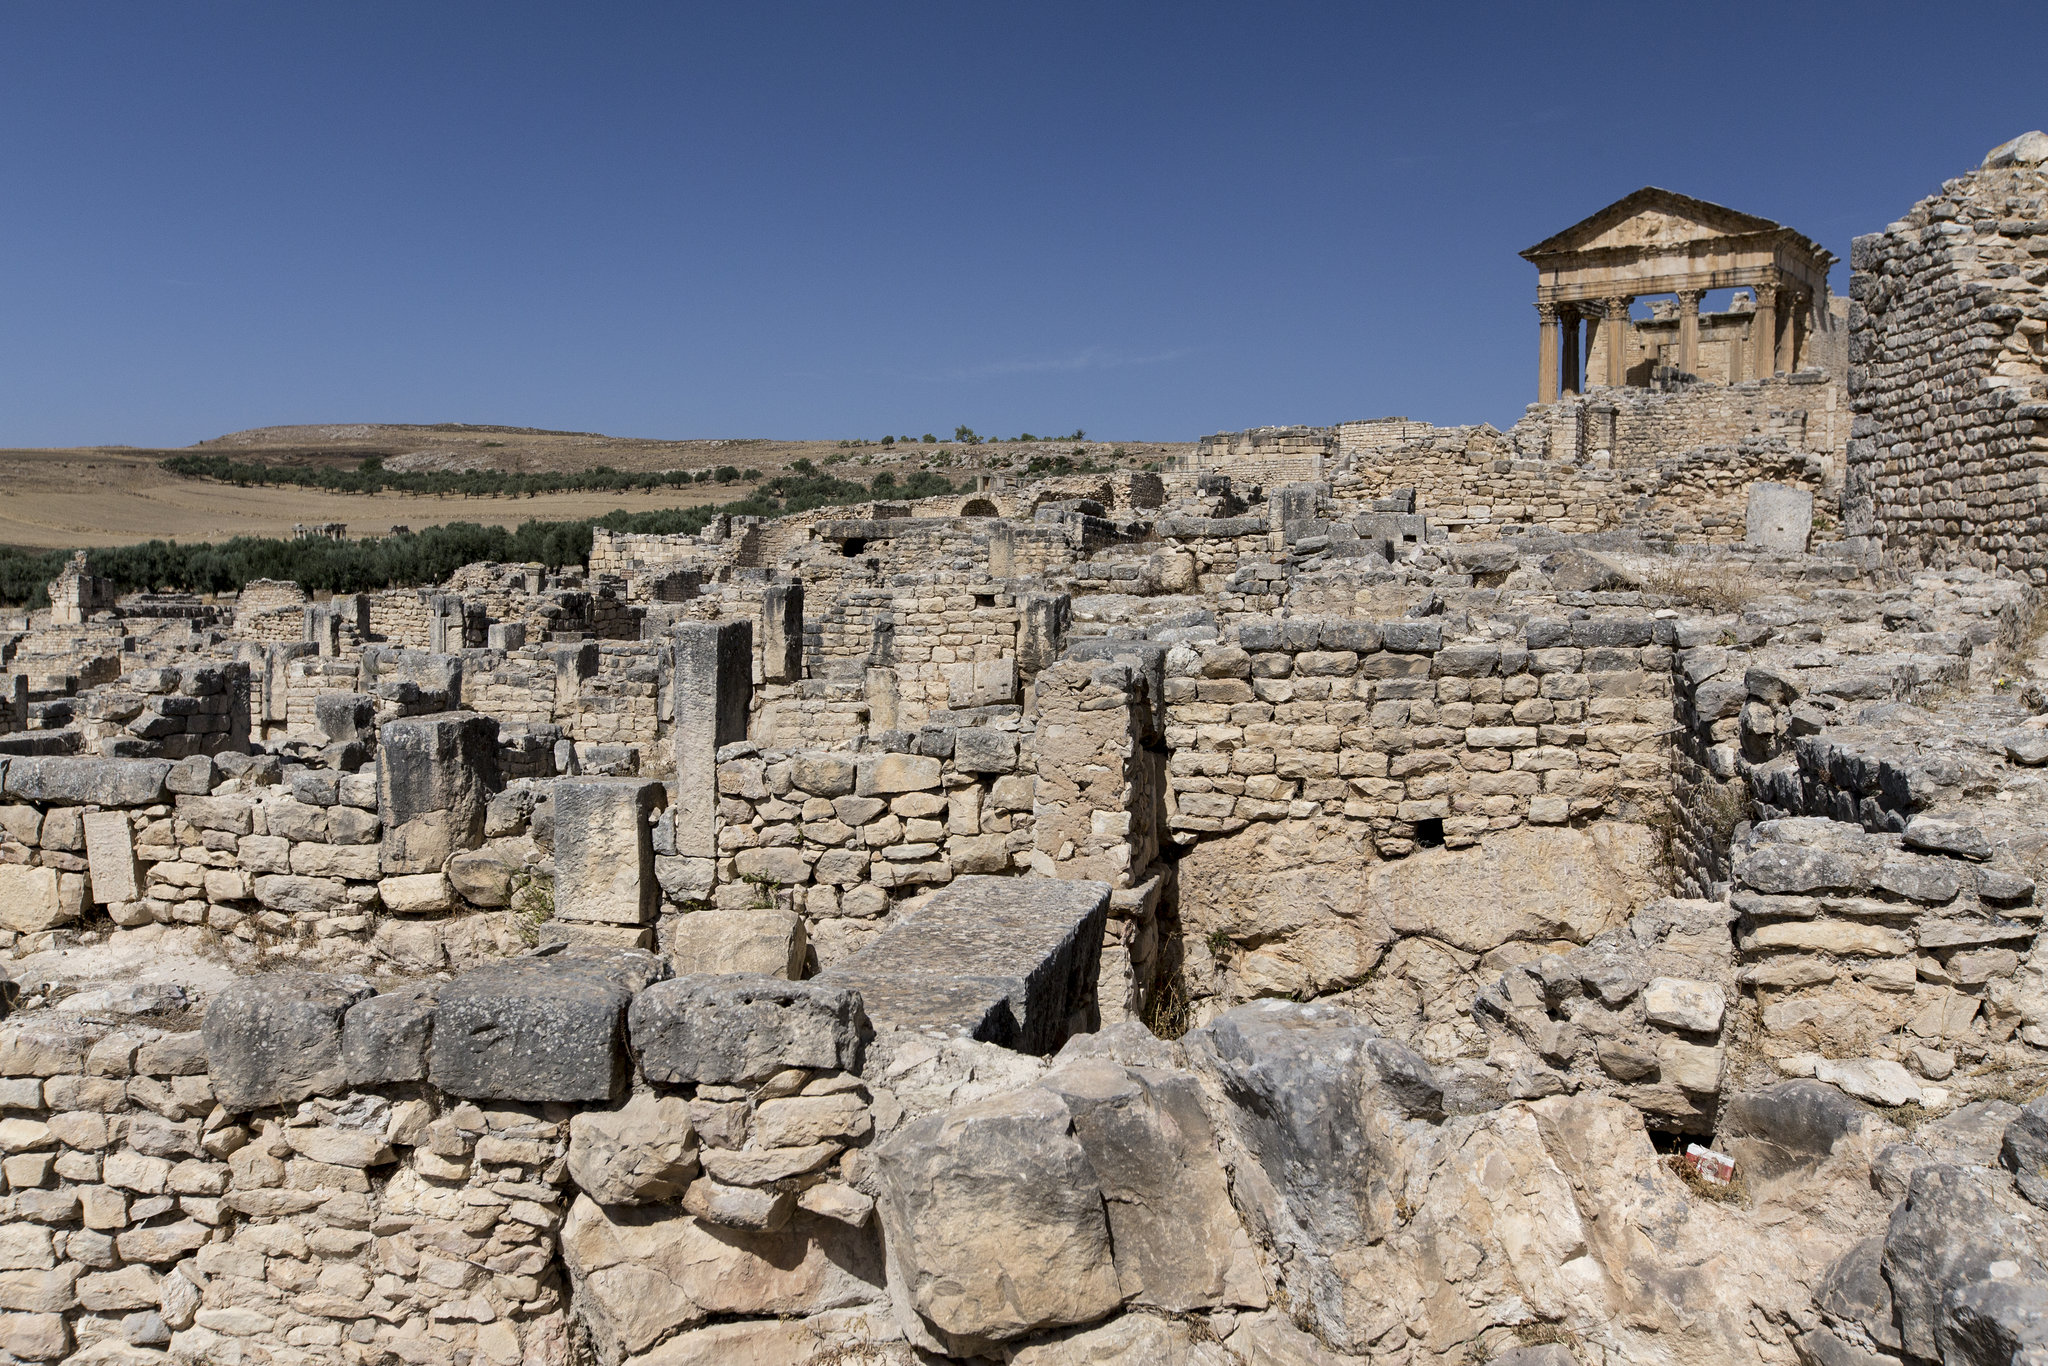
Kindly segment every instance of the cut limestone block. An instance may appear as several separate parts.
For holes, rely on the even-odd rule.
[[[629,779],[562,779],[554,784],[555,846],[555,918],[625,925],[642,925],[653,921],[662,899],[655,871],[650,819],[667,804],[666,785],[655,780]]]
[[[659,959],[643,951],[572,951],[496,964],[463,974],[439,989],[429,1049],[429,1079],[440,1089],[465,1098],[534,1101],[608,1101],[624,1087],[627,1070],[624,1048],[624,1011],[638,991],[667,972]]]
[[[382,870],[387,875],[441,872],[451,855],[477,847],[482,841],[488,799],[497,786],[497,721],[492,717],[466,712],[449,712],[402,718],[381,727],[378,769],[378,803],[383,825]]]
[[[134,851],[133,830],[126,812],[98,811],[84,813],[83,823],[93,902],[100,904],[137,900],[141,895],[141,877]]]
[[[281,973],[241,979],[217,996],[207,1011],[202,1029],[212,1083],[220,1103],[232,1112],[290,1103],[316,1095],[339,1093],[349,1082],[342,1052],[343,1020],[351,1008],[375,992],[362,978],[310,973]]]
[[[632,1039],[644,1074],[651,1080],[673,1083],[729,1084],[762,1080],[788,1068],[855,1071],[860,1066],[862,1029],[865,1019],[860,995],[842,984],[786,981],[763,975],[683,976],[651,986],[635,1000],[630,1013]]]
[[[831,969],[817,980],[857,988],[877,1026],[937,1030],[1037,1054],[1053,1053],[1071,1033],[1091,1028],[1098,966],[1111,889],[1105,882],[969,875],[955,880],[919,911],[899,921],[860,953]]]

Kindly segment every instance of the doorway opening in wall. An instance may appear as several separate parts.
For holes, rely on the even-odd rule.
[[[867,542],[864,538],[855,537],[844,540],[841,544],[840,552],[842,556],[851,558],[859,556],[866,550]]]
[[[1414,822],[1414,842],[1419,847],[1441,847],[1444,842],[1444,827],[1442,818],[1426,818]]]
[[[978,498],[969,500],[962,508],[961,517],[993,517],[997,515],[997,508],[991,500]]]

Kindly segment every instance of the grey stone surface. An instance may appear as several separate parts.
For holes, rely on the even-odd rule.
[[[242,1111],[340,1092],[349,1082],[342,1050],[344,1019],[352,1007],[375,993],[362,978],[310,973],[279,973],[241,979],[220,993],[209,1006],[202,1028],[212,1085],[221,1104],[231,1110]]]
[[[651,817],[667,804],[666,786],[658,781],[639,779],[560,779],[554,785],[555,837],[554,915],[557,919],[636,925],[651,923],[660,905],[660,887],[655,875]]]
[[[1386,1121],[1442,1115],[1443,1093],[1425,1061],[1338,1007],[1263,1000],[1239,1007],[1184,1036],[1190,1065],[1229,1105],[1218,1116],[1273,1187],[1273,1206],[1266,1215],[1277,1252],[1289,1266],[1288,1291],[1297,1306],[1312,1306],[1319,1324],[1342,1339],[1332,1345],[1359,1351],[1365,1326],[1348,1320],[1342,1277],[1330,1261],[1330,1250],[1370,1238],[1377,1228],[1374,1194],[1398,1158],[1387,1146]]]
[[[1064,1101],[1072,1117],[1075,1135],[1103,1189],[1116,1265],[1125,1301],[1182,1313],[1229,1303],[1234,1269],[1256,1286],[1256,1262],[1233,1207],[1216,1139],[1203,1108],[1199,1085],[1191,1073],[1129,1068],[1105,1059],[1074,1059],[1049,1073],[1042,1084]]]
[[[382,869],[386,875],[441,872],[450,856],[476,847],[482,842],[487,804],[499,785],[496,760],[497,721],[492,717],[466,712],[444,712],[387,722],[381,729],[378,766],[378,807],[383,824]]]
[[[1994,1279],[2048,1279],[2048,1268],[2041,1265],[2038,1231],[2019,1213],[2027,1207],[1993,1187],[1984,1175],[1959,1166],[1932,1164],[1913,1171],[1905,1200],[1893,1211],[1884,1239],[1883,1270],[1892,1290],[1904,1351],[1922,1357],[1940,1359],[1945,1299],[1976,1283]]]
[[[428,1051],[439,984],[423,983],[378,994],[350,1009],[342,1023],[342,1055],[351,1087],[424,1080],[428,1074]]]
[[[1122,1297],[1100,1188],[1062,1100],[1040,1088],[1027,1088],[913,1121],[873,1150],[892,1279],[910,1308],[964,1356],[987,1344],[1047,1328],[1094,1321],[1113,1311]],[[998,1249],[1030,1250],[1026,1256],[997,1256]]]
[[[673,739],[676,797],[673,809],[675,852],[681,856],[717,857],[717,751],[723,745],[744,740],[751,693],[752,626],[746,621],[702,622],[681,622],[674,628],[671,647],[674,716]]]
[[[0,779],[0,789],[9,797],[55,805],[144,806],[164,800],[173,762],[156,759],[112,759],[48,755],[11,757]]]
[[[1794,554],[1805,554],[1811,538],[1814,502],[1811,490],[1765,481],[1750,484],[1748,492],[1745,531],[1745,543],[1766,549]]]
[[[2019,1192],[2036,1207],[2048,1210],[2048,1095],[2033,1100],[2007,1125],[2002,1138],[2000,1159],[2005,1167],[2013,1172]]]
[[[955,879],[919,911],[898,921],[862,951],[818,979],[859,989],[878,1027],[929,1028],[1039,1054],[1055,1052],[1071,1033],[1089,1028],[1110,889],[1107,883],[972,875]]]
[[[675,1084],[697,1083],[726,1084],[761,1080],[787,1068],[857,1071],[866,1021],[861,994],[843,984],[828,981],[794,982],[763,975],[681,976],[650,986],[635,999],[629,1015],[632,1041],[643,1073],[651,1080]]]
[[[763,589],[762,609],[761,669],[764,682],[793,683],[803,676],[803,624],[805,591],[802,579],[775,579]]]
[[[641,951],[573,951],[516,960],[469,971],[439,989],[432,1030],[429,1075],[435,1087],[466,1098],[535,1101],[609,1101],[624,1087],[627,1072],[624,1039],[625,1012],[635,994],[666,971],[658,957]]]

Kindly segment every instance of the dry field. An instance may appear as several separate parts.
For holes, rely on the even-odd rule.
[[[169,475],[157,463],[175,450],[77,449],[0,450],[0,544],[42,549],[124,544],[156,538],[209,542],[239,536],[287,536],[295,523],[345,522],[350,536],[385,534],[394,524],[415,528],[455,521],[512,526],[524,521],[581,519],[619,509],[646,511],[726,502],[743,496],[750,484],[708,484],[653,492],[569,492],[524,498],[437,497],[394,493],[358,495],[283,487],[241,487]],[[603,464],[626,471],[738,467],[774,476],[802,457],[820,465],[842,455],[829,472],[864,481],[884,469],[906,472],[924,467],[944,448],[954,461],[940,470],[957,482],[965,472],[1008,465],[1013,459],[1071,451],[1073,443],[865,447],[847,450],[830,441],[705,440],[659,441],[502,429],[352,424],[259,429],[236,433],[183,450],[267,463],[353,467],[370,454],[382,457],[388,469],[571,472]],[[1181,444],[1125,443],[1126,463],[1133,465],[1190,449]],[[1091,442],[1102,460],[1110,446]]]

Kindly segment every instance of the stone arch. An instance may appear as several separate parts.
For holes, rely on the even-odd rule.
[[[959,515],[966,517],[994,517],[999,515],[996,505],[990,499],[978,497],[967,501],[962,507]]]

